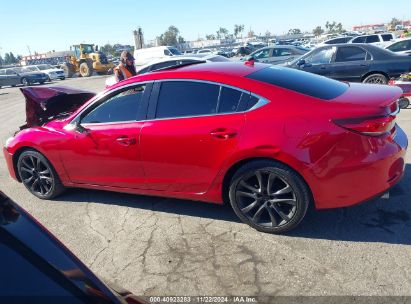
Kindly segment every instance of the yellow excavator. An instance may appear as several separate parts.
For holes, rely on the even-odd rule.
[[[96,74],[102,75],[106,74],[114,68],[114,63],[108,62],[107,57],[104,53],[98,50],[98,46],[94,46],[94,44],[89,44],[81,43],[83,44],[75,45],[69,49],[73,50],[74,47],[74,55],[68,56],[66,62],[61,65],[61,67],[65,72],[65,73],[68,78],[72,77],[75,73],[79,73],[83,77],[88,77],[92,75],[94,71],[98,73]]]

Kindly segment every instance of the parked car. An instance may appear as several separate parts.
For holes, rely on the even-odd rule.
[[[137,74],[141,74],[155,71],[167,68],[176,67],[198,63],[215,62],[229,62],[231,61],[222,56],[206,53],[201,54],[181,55],[160,59],[151,61],[145,65],[136,68]],[[106,79],[105,84],[106,88],[107,88],[113,85],[117,82],[115,76],[113,76]]]
[[[217,203],[229,203],[242,221],[261,231],[273,233],[282,233],[296,227],[303,218],[310,203],[319,209],[344,207],[356,204],[389,190],[403,175],[408,137],[396,123],[398,100],[402,93],[398,87],[349,84],[297,70],[257,63],[228,62],[196,64],[141,75],[128,79],[85,101],[90,93],[74,89],[44,88],[33,87],[21,89],[26,98],[27,124],[6,141],[4,155],[11,176],[22,183],[34,195],[42,199],[54,199],[68,187],[79,187],[194,200]]]
[[[300,57],[310,50],[305,48],[289,45],[281,45],[275,46],[268,46],[253,52],[248,56],[241,59],[246,60],[252,59],[258,62],[273,64],[280,64],[288,62]]]
[[[145,303],[145,301],[138,298],[130,292],[111,283],[102,281],[89,269],[53,235],[35,219],[22,208],[0,191],[0,282],[0,295],[3,303],[115,303]]]
[[[210,49],[200,49],[195,53],[198,54],[211,54],[212,52],[212,50]]]
[[[396,38],[393,33],[385,33],[381,34],[377,34],[358,36],[353,38],[347,43],[354,43],[358,44],[359,43],[374,44],[380,47],[384,47],[391,43],[389,42],[393,40]]]
[[[5,86],[15,86],[21,84],[26,86],[30,85],[34,83],[38,83],[42,84],[47,81],[48,77],[45,73],[35,72],[29,72],[25,71],[21,68],[12,68],[0,69],[0,87]]]
[[[347,43],[354,38],[352,37],[354,36],[342,36],[338,37],[326,40],[323,42],[317,45],[318,46],[328,45],[339,44]]]
[[[411,57],[396,54],[390,51],[368,44],[342,44],[338,45],[324,46],[313,50],[290,63],[286,66],[329,77],[337,80],[353,82],[375,83],[380,84],[387,84],[390,78],[397,78],[402,74],[411,71]]]
[[[182,55],[182,54],[179,50],[174,47],[170,46],[161,46],[157,47],[153,47],[149,48],[138,49],[134,51],[135,65],[138,66],[144,65],[153,60],[164,58],[177,55]]]
[[[386,49],[396,53],[405,54],[411,54],[411,36],[410,38],[406,38],[398,40],[397,40],[386,47]]]
[[[57,79],[64,80],[65,78],[64,70],[59,68],[55,68],[55,67],[49,64],[42,64],[40,65],[32,65],[24,67],[23,68],[24,71],[31,72],[42,72],[47,74],[48,76],[48,81],[56,80]]]

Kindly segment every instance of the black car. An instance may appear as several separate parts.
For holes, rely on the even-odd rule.
[[[285,66],[329,77],[337,80],[353,82],[375,83],[380,84],[387,84],[390,78],[397,78],[402,74],[411,71],[411,56],[399,55],[373,45],[367,44],[339,44],[335,45],[323,46],[313,50]]]
[[[145,301],[136,297],[130,292],[112,284],[108,285],[95,276],[91,271],[48,231],[25,211],[0,191],[0,303],[103,303],[146,303]]]

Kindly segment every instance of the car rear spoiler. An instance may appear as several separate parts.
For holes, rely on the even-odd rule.
[[[47,122],[60,116],[73,112],[90,99],[96,95],[95,93],[88,91],[74,88],[64,87],[29,87],[20,89],[26,100],[26,125],[22,126],[21,129],[29,127],[42,125]]]

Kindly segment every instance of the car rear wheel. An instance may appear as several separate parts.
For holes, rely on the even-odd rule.
[[[270,233],[283,233],[293,229],[299,224],[304,217],[311,200],[310,191],[300,176],[295,172],[283,164],[273,161],[257,161],[246,164],[236,172],[231,181],[229,192],[230,202],[236,214],[243,222],[260,231]]]
[[[26,150],[19,157],[17,165],[18,172],[22,182],[27,189],[34,195],[42,199],[50,199],[54,198],[63,192],[65,189],[52,165],[50,163],[41,153],[33,150]]]
[[[388,81],[387,77],[382,74],[376,73],[377,74],[372,74],[368,76],[364,79],[363,83],[376,84],[387,84],[388,82]]]

